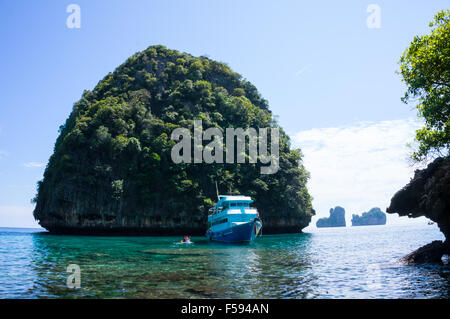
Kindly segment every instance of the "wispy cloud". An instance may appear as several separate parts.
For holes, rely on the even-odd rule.
[[[374,122],[359,122],[352,126],[321,128],[298,132],[292,136],[293,145],[302,149],[305,165],[312,175],[308,187],[314,199],[313,204],[317,212],[317,217],[328,216],[329,209],[338,205],[343,206],[346,210],[347,219],[351,219],[351,214],[364,212],[373,207],[380,207],[383,211],[389,204],[392,196],[409,181],[413,174],[414,169],[409,165],[407,159],[409,151],[405,144],[413,141],[416,129],[422,125],[418,121],[411,119]]]
[[[23,164],[25,167],[30,168],[40,168],[45,166],[45,163],[35,162],[30,162]]]
[[[298,70],[295,74],[295,76],[300,76],[308,67],[308,65]]]

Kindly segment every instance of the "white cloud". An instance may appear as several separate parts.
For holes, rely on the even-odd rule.
[[[384,211],[389,204],[392,196],[407,183],[413,175],[414,168],[410,166],[407,159],[409,151],[405,144],[413,141],[416,129],[420,127],[422,123],[412,119],[375,122],[359,122],[352,126],[313,129],[296,133],[292,137],[293,146],[301,148],[304,155],[304,163],[311,176],[308,186],[310,193],[314,197],[313,206],[316,210],[316,216],[311,224],[315,226],[317,218],[328,216],[330,208],[338,205],[345,208],[348,225],[352,214],[359,214],[373,207],[379,207]],[[388,215],[388,223],[399,221],[394,215]],[[403,217],[400,222],[406,221]]]
[[[30,162],[23,164],[25,167],[32,168],[40,168],[45,166],[45,163],[35,162]]]
[[[33,213],[34,206],[28,205],[30,206],[0,206],[0,227],[15,227],[36,228],[41,228],[38,223],[34,220]]]

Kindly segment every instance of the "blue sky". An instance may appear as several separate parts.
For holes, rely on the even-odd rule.
[[[375,206],[385,207],[393,192],[407,182],[411,171],[405,159],[404,144],[411,139],[417,124],[414,110],[399,100],[405,89],[396,73],[398,58],[415,35],[427,33],[429,23],[436,12],[449,7],[448,1],[267,1],[207,0],[131,1],[48,1],[0,0],[0,37],[3,46],[0,52],[1,88],[0,111],[0,226],[35,226],[30,199],[34,196],[36,182],[40,180],[58,133],[58,127],[64,123],[73,105],[85,89],[91,89],[109,72],[125,61],[127,57],[152,45],[159,44],[198,56],[206,54],[211,58],[228,63],[231,68],[252,82],[269,102],[280,123],[293,138],[294,145],[304,148],[306,167],[312,172],[311,190],[319,217],[327,215],[329,207],[342,204],[350,213],[361,212]],[[359,179],[360,189],[351,188],[355,198],[347,200],[332,190],[334,186],[343,189],[356,184],[354,177],[371,170],[370,162],[380,167],[364,180]],[[67,7],[71,2],[81,7],[81,29],[70,29],[66,27]],[[366,7],[375,2],[381,9],[381,29],[368,29]],[[346,152],[335,160],[345,162],[358,156],[360,160],[352,165],[334,166],[336,162],[321,162],[324,157],[332,159],[344,148]],[[361,132],[370,135],[373,148],[360,150],[366,143],[357,139]],[[326,176],[339,170],[343,174],[327,181]],[[380,174],[390,181],[388,188],[377,178]],[[373,185],[375,197],[365,197]],[[397,142],[383,145],[386,139]]]

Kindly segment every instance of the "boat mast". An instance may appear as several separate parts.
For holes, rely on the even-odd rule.
[[[216,187],[217,198],[219,201],[219,194],[217,181],[215,181]]]

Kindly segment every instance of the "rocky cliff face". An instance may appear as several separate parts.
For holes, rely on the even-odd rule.
[[[108,74],[92,91],[85,91],[60,131],[53,153],[46,168],[43,179],[38,185],[34,215],[41,225],[53,233],[151,235],[205,234],[208,212],[216,200],[215,181],[222,193],[244,194],[253,198],[263,220],[265,233],[299,232],[308,225],[314,212],[306,185],[309,175],[303,166],[301,150],[291,149],[289,138],[273,119],[266,100],[262,98],[254,86],[224,64],[202,57],[196,57],[160,46],[154,46],[131,57],[113,72]],[[195,163],[191,161],[175,164],[171,157],[171,151],[176,142],[170,138],[175,128],[187,128],[193,136],[193,120],[202,120],[204,130],[213,127],[223,131],[227,128],[269,128],[280,128],[279,171],[271,175],[261,174],[262,158],[258,156],[256,164],[244,163],[239,164]]]
[[[428,165],[427,169],[416,170],[414,177],[404,188],[397,192],[391,200],[390,206],[386,209],[388,213],[396,213],[402,216],[407,216],[411,218],[425,216],[435,222],[436,222],[446,238],[445,244],[441,246],[435,244],[434,247],[443,247],[441,255],[450,251],[449,245],[450,227],[450,158],[438,158]]]
[[[332,207],[330,210],[330,216],[327,218],[323,218],[319,219],[316,223],[316,227],[320,228],[323,227],[344,227],[346,226],[345,215],[345,209],[339,206],[337,206],[333,209]]]
[[[352,216],[352,226],[356,226],[377,225],[385,225],[386,223],[386,214],[379,208],[376,207],[371,209],[367,212],[364,212],[361,216],[354,214]]]

